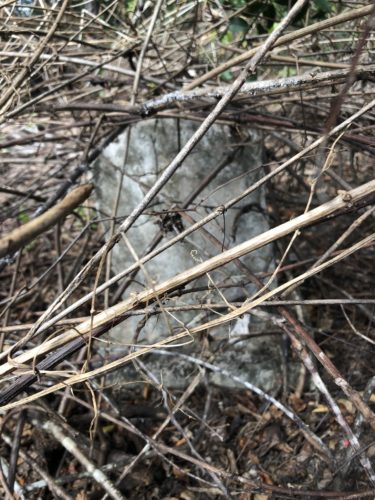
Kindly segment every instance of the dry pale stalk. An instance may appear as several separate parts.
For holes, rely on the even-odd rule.
[[[66,388],[106,374],[120,368],[131,361],[161,346],[169,345],[188,337],[192,338],[196,334],[207,330],[222,324],[227,323],[239,317],[253,309],[262,303],[290,287],[308,278],[345,258],[375,241],[375,233],[372,234],[342,252],[341,254],[313,269],[312,269],[255,299],[245,303],[240,307],[223,316],[188,330],[184,328],[181,332],[161,340],[157,344],[150,345],[91,371],[77,374],[67,378],[64,382],[56,384],[46,389],[24,398],[18,401],[0,406],[0,411],[5,411],[31,402],[47,395]],[[366,419],[369,424],[375,429],[375,417],[370,409],[360,396],[359,393],[355,393],[356,398],[351,398],[356,407]],[[348,391],[349,387],[346,381],[341,377],[334,381],[350,398]],[[11,391],[6,391],[1,396],[0,402],[6,402],[15,388],[18,394],[17,387],[11,387]],[[117,324],[127,317],[126,315],[114,317],[107,324],[108,328],[117,320]],[[352,396],[355,394],[350,390]],[[15,386],[19,383],[15,381]],[[325,356],[325,360],[329,359]]]

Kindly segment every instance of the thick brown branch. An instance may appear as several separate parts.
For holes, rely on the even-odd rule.
[[[77,188],[68,194],[62,201],[42,215],[14,230],[6,236],[0,239],[0,258],[15,252],[28,243],[71,213],[75,208],[88,198],[93,188],[92,184],[85,184]]]

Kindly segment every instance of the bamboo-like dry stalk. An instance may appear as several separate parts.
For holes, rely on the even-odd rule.
[[[265,301],[294,285],[301,282],[333,264],[339,261],[375,241],[375,233],[373,233],[337,256],[326,262],[310,270],[282,285],[266,293],[255,299],[245,303],[240,307],[225,315],[191,329],[185,329],[181,332],[161,340],[153,345],[150,345],[91,371],[71,376],[62,382],[48,388],[18,401],[0,406],[0,411],[6,411],[31,402],[69,386],[84,382],[92,378],[103,375],[119,368],[131,361],[159,347],[172,344],[177,341],[184,339],[233,320],[241,316]],[[114,315],[112,310],[110,311],[111,317],[105,322],[110,327],[117,317],[123,315],[125,311],[120,314]],[[367,405],[362,405],[362,399],[357,407],[360,412],[363,408],[367,418],[367,411],[371,416],[371,411],[367,409]],[[338,386],[346,389],[346,381],[340,378],[336,381]],[[369,422],[375,429],[375,421],[370,420]],[[151,298],[155,292],[154,290],[149,294]],[[80,334],[90,333],[90,326],[88,331]],[[36,352],[35,356],[41,354]],[[358,402],[353,400],[354,403]]]

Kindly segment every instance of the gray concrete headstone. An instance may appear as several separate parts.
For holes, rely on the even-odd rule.
[[[262,135],[257,131],[214,124],[147,210],[147,214],[141,216],[127,235],[138,256],[143,256],[151,241],[162,228],[164,241],[175,236],[177,232],[191,224],[188,215],[196,221],[210,213],[214,209],[243,192],[262,175]],[[230,248],[268,229],[268,223],[262,211],[264,207],[264,191],[260,189],[238,203],[223,215],[207,224],[203,231],[198,231],[151,261],[138,273],[123,296],[148,288],[221,252],[223,247]],[[234,374],[266,389],[275,388],[275,377],[280,381],[279,341],[267,335],[250,339],[248,335],[266,328],[265,324],[254,316],[247,315],[235,322],[218,327],[196,338],[180,351],[208,357],[214,352],[215,363],[229,370]],[[198,122],[169,118],[144,121],[132,126],[127,160],[124,169],[121,198],[117,216],[128,215],[199,126]],[[184,305],[192,303],[234,301],[249,297],[256,291],[253,285],[243,285],[249,281],[242,270],[232,263],[190,284],[187,288],[200,288],[199,292],[179,296],[162,303],[169,305]],[[101,213],[110,216],[121,170],[124,164],[125,132],[104,150],[94,167],[97,201]],[[152,343],[181,329],[195,326],[211,317],[207,312],[185,312],[151,316],[138,334],[137,343]],[[162,373],[164,384],[172,386],[183,386],[196,367],[177,359],[171,363],[171,357],[152,356],[149,361],[152,369]],[[246,256],[240,260],[253,273],[268,271],[272,262],[272,247],[268,246]],[[141,317],[134,316],[113,330],[112,335],[119,343],[132,343]],[[116,274],[135,262],[123,240],[113,249],[112,262],[113,270]],[[167,212],[173,207],[181,209],[184,202],[219,165],[224,166],[190,204],[186,212]],[[233,385],[227,378],[212,374],[212,381],[221,385]]]

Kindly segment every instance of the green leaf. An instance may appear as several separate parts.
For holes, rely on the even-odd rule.
[[[219,75],[220,79],[226,82],[229,82],[233,80],[233,72],[230,70],[226,70]]]
[[[246,80],[246,83],[251,83],[258,80],[258,77],[256,73],[251,74]]]
[[[239,17],[235,17],[230,20],[228,31],[232,32],[233,34],[240,33],[245,33],[247,32],[249,28],[248,24],[243,18]]]
[[[228,44],[232,43],[233,39],[233,33],[230,31],[229,31],[225,33],[221,39],[221,42],[224,44]]]
[[[135,12],[136,8],[137,2],[136,0],[128,0],[130,1],[126,2],[126,7],[129,12]]]
[[[225,2],[226,6],[230,7],[228,8],[233,8],[237,9],[244,6],[246,4],[246,0],[227,0],[229,1]]]
[[[25,211],[19,212],[18,219],[21,224],[24,224],[30,221],[30,218],[27,212]]]
[[[298,75],[297,74],[297,71],[295,67],[288,66],[284,66],[278,73],[278,77],[281,78],[289,77]]]
[[[314,0],[314,3],[317,9],[322,12],[324,13],[328,13],[331,12],[331,6],[328,0]]]

